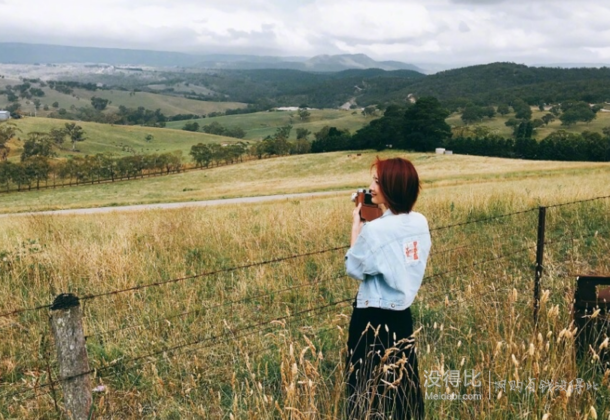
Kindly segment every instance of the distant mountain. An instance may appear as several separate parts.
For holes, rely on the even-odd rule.
[[[388,71],[395,70],[414,70],[423,73],[422,69],[410,64],[394,61],[387,61],[379,62],[372,59],[364,54],[344,54],[342,55],[319,55],[312,58],[303,63],[306,70],[319,71],[340,71],[350,69],[360,69],[377,68]]]
[[[399,70],[411,70],[423,73],[426,71],[414,65],[396,61],[376,61],[364,54],[344,54],[342,55],[320,55],[307,59],[296,57],[287,58],[277,57],[230,56],[224,56],[211,60],[212,56],[206,56],[206,59],[198,64],[198,67],[239,70],[272,69],[298,70],[316,72],[337,72],[350,69],[363,69],[376,68],[388,71]]]
[[[132,65],[162,67],[192,67],[239,70],[262,69],[286,69],[319,72],[335,72],[350,69],[358,69],[377,68],[385,70],[413,70],[423,74],[423,70],[413,65],[395,61],[386,61],[378,62],[363,54],[321,55],[308,59],[304,57],[285,57],[219,54],[200,55],[160,51],[118,49],[112,48],[73,47],[65,46],[19,43],[0,43],[0,63],[28,64],[93,63],[101,63],[113,65]]]
[[[453,110],[471,103],[482,105],[510,104],[517,98],[522,99],[531,105],[577,100],[591,103],[610,102],[610,68],[571,68],[533,67],[512,63],[493,63],[485,65],[479,65],[444,71],[414,80],[404,87],[389,90],[383,100],[390,101],[398,101],[413,93],[416,97],[433,96],[439,99],[449,108]]]
[[[51,63],[55,64],[70,63],[101,63],[115,65],[140,65],[165,67],[176,66],[193,66],[202,58],[183,53],[103,48],[81,47],[17,43],[0,43],[0,63],[17,64],[44,64]]]

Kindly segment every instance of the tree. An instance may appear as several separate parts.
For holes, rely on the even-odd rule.
[[[514,134],[515,138],[519,139],[520,138],[528,138],[526,139],[532,138],[534,128],[533,121],[523,120],[514,128]]]
[[[556,119],[554,115],[550,113],[548,113],[541,118],[544,124],[547,125],[551,122],[552,122]]]
[[[59,108],[59,105],[57,101],[56,101],[54,102],[53,102],[51,106],[54,108],[57,108],[55,109]]]
[[[23,162],[32,157],[37,156],[41,156],[46,158],[54,156],[53,147],[53,141],[49,137],[47,133],[35,132],[30,132],[23,146],[23,150],[21,156],[21,161]]]
[[[583,147],[587,155],[587,161],[607,161],[610,157],[610,139],[607,138],[596,132],[584,131],[581,136],[582,138]]]
[[[305,138],[299,138],[301,139],[297,139],[291,152],[295,154],[305,154],[310,153],[311,149],[311,142]]]
[[[399,148],[407,148],[403,134],[404,118],[405,109],[397,105],[389,105],[385,110],[383,117],[372,121],[366,126],[357,131],[350,140],[349,149],[363,149],[372,148],[378,150],[382,150],[389,146]]]
[[[510,109],[508,105],[504,104],[500,104],[497,108],[497,112],[503,116],[508,114],[509,112],[510,114]]]
[[[65,130],[63,129],[56,128],[52,128],[47,135],[52,141],[55,145],[60,146],[64,143],[66,135],[67,135]]]
[[[91,99],[91,104],[95,109],[99,111],[103,111],[107,106],[107,105],[111,102],[107,99],[102,98],[94,96]]]
[[[306,139],[311,133],[311,131],[305,128],[297,128],[296,131],[297,140]]]
[[[532,121],[524,120],[515,128],[515,152],[517,157],[527,159],[536,159],[538,152],[538,144],[535,139],[531,138],[534,130]]]
[[[556,117],[560,115],[561,113],[561,108],[557,105],[555,105],[551,107],[549,111]]]
[[[21,131],[16,125],[10,122],[4,122],[0,124],[0,148],[3,148],[8,141],[14,137],[17,133]]]
[[[275,133],[273,137],[273,142],[274,150],[275,154],[280,155],[280,156],[289,154],[290,148],[288,141],[292,127],[292,125],[288,125],[277,128]]]
[[[362,110],[362,115],[367,116],[372,116],[376,114],[377,108],[375,105],[369,105]]]
[[[495,117],[496,116],[496,112],[493,106],[486,106],[488,107],[483,107],[481,112],[483,116],[484,116],[491,119]]]
[[[5,108],[5,110],[9,111],[12,114],[17,114],[21,109],[21,105],[19,102],[15,102]],[[14,115],[13,117],[15,117]]]
[[[48,157],[40,155],[28,157],[23,163],[25,172],[28,179],[36,181],[36,189],[39,189],[40,185],[40,181],[48,179],[51,168]]]
[[[157,161],[158,165],[168,174],[173,171],[178,173],[182,167],[182,151],[179,150],[177,151],[160,154]]]
[[[470,105],[465,108],[462,114],[461,118],[463,122],[467,125],[476,122],[480,121],[482,117],[481,108],[473,105]]]
[[[521,99],[516,99],[513,104],[513,108],[515,112],[515,118],[529,120],[532,116],[532,112],[531,108],[526,102]]]
[[[300,116],[301,121],[308,121],[311,115],[311,113],[305,108],[299,108],[298,112],[299,118]]]
[[[31,179],[23,164],[19,163],[20,164],[15,164],[11,165],[11,170],[10,174],[12,182],[16,184],[18,188],[18,191],[20,191],[22,186],[31,184]]]
[[[189,153],[193,159],[199,167],[204,167],[202,166],[208,167],[213,156],[212,151],[208,145],[201,143],[192,146]]]
[[[213,134],[218,135],[224,135],[225,131],[225,127],[217,121],[213,121],[212,123],[203,126],[202,129],[205,133]]]
[[[4,162],[0,162],[0,184],[4,185],[6,188],[7,193],[9,190],[9,182],[11,181],[12,177],[12,172],[14,164],[12,162],[8,161],[2,161]]]
[[[532,121],[533,127],[534,129],[542,126],[545,125],[544,121],[541,119],[535,119]]]
[[[117,161],[112,154],[108,153],[98,154],[94,155],[97,162],[98,172],[99,176],[103,179],[111,179],[113,183],[118,174],[118,168]]]
[[[146,134],[145,139],[146,142],[151,142],[154,138],[155,137],[151,134]]]
[[[190,123],[185,123],[185,124],[182,129],[186,131],[196,132],[199,131],[199,124],[196,122],[188,122]]]
[[[227,127],[225,130],[224,135],[229,137],[240,138],[240,139],[245,137],[246,133],[241,127]]]
[[[77,125],[74,123],[65,123],[65,128],[64,130],[66,134],[70,139],[72,143],[72,149],[74,152],[76,142],[81,142],[86,140],[84,131],[81,126]]]
[[[442,144],[451,137],[451,129],[445,120],[449,115],[449,111],[443,108],[438,100],[433,97],[422,97],[411,107],[407,109],[404,115],[404,135],[406,147],[418,151],[430,151]]]
[[[580,101],[578,102],[566,103],[562,104],[563,113],[558,117],[562,121],[562,125],[569,126],[581,121],[586,123],[590,122],[596,118],[596,114],[592,110],[588,103]]]
[[[311,145],[311,152],[314,153],[328,152],[348,149],[352,147],[350,134],[348,130],[344,130],[333,127],[325,126],[318,132],[314,134],[316,140],[313,141]]]

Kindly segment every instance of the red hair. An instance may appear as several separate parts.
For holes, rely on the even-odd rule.
[[[376,167],[379,186],[389,208],[394,214],[405,213],[410,213],[418,197],[421,187],[417,171],[412,163],[408,159],[400,158],[380,159],[377,157],[375,162],[371,167]]]

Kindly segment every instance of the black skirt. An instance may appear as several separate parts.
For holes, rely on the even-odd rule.
[[[387,310],[378,308],[357,308],[355,303],[349,329],[348,348],[346,367],[347,401],[346,407],[348,419],[380,418],[387,419],[422,419],[424,415],[424,403],[420,385],[417,358],[414,350],[413,325],[410,308],[400,311]]]

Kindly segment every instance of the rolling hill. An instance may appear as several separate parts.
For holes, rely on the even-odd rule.
[[[134,153],[146,154],[170,152],[178,150],[182,151],[184,158],[187,159],[191,146],[200,143],[230,143],[238,141],[237,139],[203,133],[197,133],[174,129],[134,126],[114,125],[86,122],[77,122],[84,129],[86,140],[77,144],[78,153],[72,152],[70,142],[64,143],[64,149],[59,150],[59,156],[67,156],[103,153],[112,153],[118,156],[125,156]],[[57,119],[28,117],[13,121],[21,131],[19,138],[26,138],[28,133],[35,131],[42,132],[47,132],[54,128],[63,128],[64,124],[71,121]],[[12,142],[11,156],[16,160],[21,152],[22,142]],[[148,133],[154,137],[150,142],[145,139]]]

